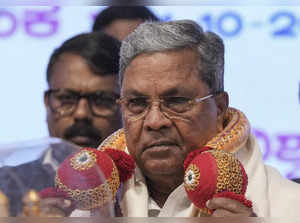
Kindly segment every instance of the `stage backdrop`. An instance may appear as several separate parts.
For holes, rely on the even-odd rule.
[[[179,19],[193,19],[203,26],[205,30],[215,31],[223,37],[226,49],[225,62],[225,88],[230,94],[230,106],[238,108],[245,112],[252,125],[252,131],[259,139],[266,162],[280,169],[281,173],[287,177],[300,177],[300,109],[299,102],[300,68],[299,64],[300,48],[300,7],[294,6],[239,7],[227,6],[156,6],[150,8],[160,17],[164,20]],[[1,105],[0,120],[1,125],[0,136],[0,147],[5,149],[5,144],[26,140],[42,138],[48,135],[43,102],[43,93],[47,88],[45,76],[47,62],[52,51],[65,40],[76,34],[90,31],[94,16],[104,7],[90,7],[10,7],[0,8],[0,70],[0,101]]]

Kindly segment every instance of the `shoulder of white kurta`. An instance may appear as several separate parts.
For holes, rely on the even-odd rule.
[[[270,209],[272,217],[300,217],[300,184],[298,184],[281,176],[279,172],[274,168],[266,165],[267,179],[268,181],[270,205],[272,206]]]
[[[70,217],[90,217],[91,213],[90,215],[90,211],[86,211],[75,209],[77,210],[75,210],[71,213]]]

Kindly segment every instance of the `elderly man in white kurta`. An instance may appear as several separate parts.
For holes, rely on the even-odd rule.
[[[264,165],[261,153],[255,138],[251,134],[250,125],[241,111],[229,107],[229,97],[224,88],[224,46],[222,40],[215,33],[205,32],[194,21],[184,20],[161,23],[145,23],[141,25],[123,41],[120,54],[120,69],[119,74],[121,86],[121,97],[119,101],[122,107],[124,131],[118,132],[107,141],[123,141],[124,145],[116,149],[123,149],[132,155],[137,165],[134,177],[124,184],[119,193],[117,204],[119,208],[118,216],[133,217],[147,217],[151,216],[166,217],[184,217],[195,216],[195,206],[189,201],[183,186],[184,171],[183,163],[188,153],[208,145],[217,149],[223,149],[234,154],[244,166],[249,180],[246,197],[253,201],[253,208],[247,207],[238,201],[226,198],[214,198],[208,201],[206,205],[210,209],[214,210],[212,216],[236,216],[285,217],[300,216],[300,186],[281,177],[276,170]],[[82,216],[86,213],[75,211],[71,216]]]

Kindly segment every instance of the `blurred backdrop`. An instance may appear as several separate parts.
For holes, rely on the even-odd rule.
[[[252,131],[259,139],[264,157],[267,163],[278,168],[284,176],[289,178],[300,177],[300,107],[299,103],[300,71],[299,61],[300,55],[300,6],[204,6],[153,6],[149,7],[155,14],[163,20],[184,19],[192,19],[197,21],[204,29],[213,31],[221,35],[225,43],[225,88],[230,94],[230,106],[240,109],[246,114],[252,125]],[[46,115],[43,103],[43,92],[47,89],[46,80],[46,68],[51,52],[65,40],[76,34],[90,31],[96,14],[105,7],[97,6],[60,7],[56,6],[38,7],[15,7],[0,7],[0,127],[0,149],[8,149],[7,144],[40,139],[48,136]]]

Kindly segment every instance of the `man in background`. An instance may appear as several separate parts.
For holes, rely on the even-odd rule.
[[[103,33],[92,33],[79,35],[65,42],[60,48],[56,49],[51,57],[47,70],[47,78],[49,89],[45,93],[44,99],[47,112],[47,120],[49,132],[51,136],[62,138],[84,147],[97,147],[104,138],[120,127],[120,115],[119,108],[115,101],[119,97],[118,72],[118,65],[119,41]]]
[[[159,21],[159,18],[145,6],[111,6],[113,7],[108,7],[103,10],[96,16],[92,29],[94,31],[102,31],[122,41],[129,34],[134,31],[136,27],[145,21]]]
[[[74,144],[80,147],[96,147],[108,136],[113,132],[121,127],[120,114],[119,107],[116,103],[116,99],[119,98],[118,67],[120,42],[116,39],[108,35],[101,32],[96,33],[80,34],[66,41],[52,53],[47,69],[47,80],[49,88],[45,93],[44,98],[47,114],[47,122],[50,136],[64,139],[73,144],[63,143],[51,144],[42,156],[37,160],[14,167],[4,167],[0,169],[0,189],[9,198],[11,216],[21,215],[23,207],[22,199],[29,189],[33,189],[37,191],[47,187],[54,186],[54,180],[55,172],[58,166],[65,158],[68,155],[76,150]]]

